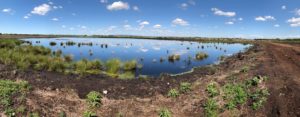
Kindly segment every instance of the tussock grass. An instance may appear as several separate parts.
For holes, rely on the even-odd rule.
[[[198,60],[202,60],[208,57],[208,54],[202,52],[198,52],[195,57],[197,61]]]

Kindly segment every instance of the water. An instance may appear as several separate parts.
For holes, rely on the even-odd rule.
[[[62,50],[64,55],[72,55],[75,61],[85,58],[90,60],[99,59],[103,61],[114,58],[117,58],[123,61],[132,60],[134,59],[138,61],[138,63],[143,65],[142,69],[137,71],[137,75],[143,75],[158,76],[162,73],[176,74],[186,72],[190,70],[194,67],[204,66],[206,65],[218,63],[220,56],[229,56],[237,53],[243,51],[251,45],[238,44],[216,43],[204,43],[185,41],[156,40],[136,39],[96,38],[55,38],[51,39],[39,38],[35,38],[33,39],[24,39],[24,40],[32,42],[32,45],[48,47],[53,51]],[[196,60],[195,57],[197,52],[206,52],[209,56],[208,58],[201,60]],[[168,56],[174,54],[180,54],[180,60],[172,62],[173,61],[168,61]],[[76,44],[72,46],[61,46],[61,42],[65,43],[69,41],[75,42]],[[78,43],[92,43],[92,45],[84,45],[78,46]],[[49,42],[54,42],[58,43],[55,46],[51,46]],[[166,60],[160,61],[162,57]]]

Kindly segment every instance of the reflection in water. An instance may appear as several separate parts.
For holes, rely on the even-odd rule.
[[[36,45],[41,45],[50,48],[53,52],[62,51],[60,53],[64,55],[71,55],[75,61],[85,58],[90,60],[99,59],[103,61],[106,61],[113,58],[118,58],[123,61],[134,60],[138,60],[139,64],[143,65],[142,69],[138,70],[136,74],[132,73],[123,73],[122,75],[127,78],[132,75],[148,75],[157,76],[163,73],[171,73],[173,74],[185,72],[191,70],[193,67],[202,66],[215,63],[225,56],[231,55],[240,52],[251,45],[236,44],[216,43],[206,43],[183,41],[157,40],[133,39],[115,39],[83,38],[70,38],[48,39],[34,39],[24,39],[30,42],[29,44]],[[200,55],[196,55],[200,53],[205,53],[209,56],[200,59]]]

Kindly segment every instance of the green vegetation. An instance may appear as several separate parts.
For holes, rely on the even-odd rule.
[[[179,91],[175,89],[171,89],[170,91],[169,89],[168,96],[169,97],[171,97],[175,98],[179,96]]]
[[[200,52],[196,54],[196,57],[195,55],[196,60],[202,60],[208,57],[208,54],[201,52]]]
[[[121,65],[121,61],[118,59],[110,59],[112,60],[108,60],[106,63],[106,67],[108,67],[106,69],[108,73],[113,74],[118,74],[119,69],[120,71]]]
[[[158,115],[160,116],[158,117],[171,117],[172,116],[170,111],[166,108],[162,108],[162,110],[161,108]]]
[[[134,60],[123,63],[118,59],[113,59],[109,60],[104,64],[99,60],[95,60],[91,61],[84,59],[80,60],[74,63],[71,55],[62,56],[62,51],[58,50],[53,52],[48,48],[40,46],[34,46],[28,45],[24,43],[20,40],[12,39],[2,39],[0,42],[0,63],[12,66],[18,69],[23,70],[32,69],[42,71],[50,71],[63,73],[68,74],[77,74],[81,76],[84,75],[95,74],[106,73],[111,76],[117,77],[119,76],[123,79],[129,79],[134,78],[136,69],[142,67]],[[69,44],[73,44],[70,41]]]
[[[250,94],[250,98],[252,99],[252,106],[251,104],[252,109],[256,110],[263,106],[263,103],[267,100],[267,96],[270,95],[267,89],[259,89],[258,91],[257,89],[254,93]]]
[[[250,107],[254,110],[256,110],[263,106],[263,103],[267,101],[267,96],[270,95],[267,89],[262,87],[264,81],[269,77],[265,77],[257,76],[250,79],[245,82],[240,82],[238,83],[234,81],[232,81],[225,83],[218,91],[216,84],[217,83],[211,83],[208,85],[206,90],[209,96],[204,106],[205,111],[205,115],[210,117],[212,116],[216,117],[217,116],[219,111],[224,109],[218,107],[223,107],[228,110],[232,110],[237,109],[244,105],[250,105]]]
[[[210,83],[207,87],[206,90],[208,93],[210,97],[214,97],[220,94],[219,93],[219,92],[216,86],[216,83],[212,83],[214,82]]]
[[[132,71],[137,69],[138,65],[136,60],[130,60],[132,61],[128,61],[124,62],[123,69],[126,71]]]
[[[12,115],[20,114],[24,113],[25,109],[21,106],[17,108],[15,105],[16,104],[20,104],[24,103],[25,100],[22,98],[18,99],[20,100],[15,100],[16,98],[14,97],[25,97],[27,92],[29,92],[30,87],[28,83],[26,81],[22,81],[16,82],[9,80],[0,80],[0,107],[1,107],[5,110],[0,110],[2,111],[8,116],[14,116]]]
[[[242,69],[240,71],[240,72],[245,73],[249,71],[249,67],[247,66],[246,66],[242,67]]]
[[[207,117],[217,117],[218,113],[218,109],[219,109],[217,102],[213,99],[208,99],[204,105],[205,115]]]
[[[191,85],[192,87],[191,83],[186,82],[182,82],[181,84],[180,82],[180,92],[184,93],[190,91],[191,91]]]
[[[88,93],[87,96],[86,100],[89,106],[89,107],[93,108],[98,107],[100,107],[101,103],[102,96],[99,92],[93,91],[92,91]]]
[[[96,117],[97,116],[96,113],[95,113],[91,111],[86,111],[83,113],[83,117]]]
[[[169,56],[168,59],[168,60],[172,62],[180,60],[180,55],[178,54],[173,54]]]
[[[223,86],[223,94],[224,92],[223,98],[227,103],[225,105],[226,108],[231,110],[232,109],[236,108],[238,104],[245,104],[247,99],[247,92],[245,86],[238,84],[225,84],[227,85]]]

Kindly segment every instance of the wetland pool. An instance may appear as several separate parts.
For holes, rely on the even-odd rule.
[[[53,51],[61,50],[63,55],[72,55],[74,61],[77,61],[83,59],[93,60],[98,59],[104,62],[110,59],[117,58],[123,61],[136,60],[143,67],[136,70],[136,75],[158,76],[162,73],[177,74],[189,71],[193,68],[218,63],[221,57],[228,56],[244,51],[252,45],[248,44],[242,44],[236,43],[232,44],[226,43],[206,43],[191,41],[158,40],[140,39],[107,38],[30,38],[26,39],[21,39],[30,42],[34,46],[43,46],[49,48]],[[209,56],[202,59],[197,59],[197,53],[205,53]],[[169,58],[174,54],[180,58],[172,59]]]

